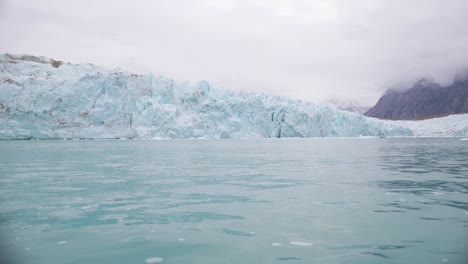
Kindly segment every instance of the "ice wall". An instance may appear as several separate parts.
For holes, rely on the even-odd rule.
[[[305,102],[267,95],[214,89],[205,80],[193,85],[186,83],[177,83],[172,80],[151,74],[145,75],[138,75],[118,70],[106,70],[90,64],[69,64],[43,57],[37,57],[5,54],[0,56],[0,139],[44,139],[67,138],[255,138],[282,137],[344,137],[367,136],[412,136],[412,131],[396,124]]]

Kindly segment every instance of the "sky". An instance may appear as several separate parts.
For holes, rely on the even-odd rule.
[[[423,77],[447,84],[455,74],[468,69],[468,25],[466,17],[468,0],[332,0],[328,1],[310,0],[281,1],[277,0],[161,0],[104,1],[92,0],[69,1],[63,0],[0,0],[0,53],[39,55],[70,62],[88,62],[111,69],[118,68],[142,74],[150,72],[171,78],[179,82],[189,80],[192,84],[204,79],[215,87],[280,95],[320,103],[333,98],[355,101],[371,107],[388,88],[403,88]]]

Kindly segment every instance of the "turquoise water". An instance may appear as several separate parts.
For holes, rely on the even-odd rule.
[[[1,254],[12,263],[316,263],[468,263],[468,141],[453,139],[281,139],[271,140],[77,141],[0,141],[0,172]]]

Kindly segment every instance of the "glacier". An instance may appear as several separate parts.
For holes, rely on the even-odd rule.
[[[370,136],[386,137],[399,136],[414,136],[414,129],[406,123],[385,121],[367,117],[360,114],[337,110],[326,106],[275,96],[239,91],[232,91],[213,88],[206,80],[193,84],[188,82],[178,83],[168,78],[151,74],[141,75],[128,72],[119,69],[109,70],[87,63],[75,64],[58,61],[49,58],[26,55],[2,54],[0,58],[0,139],[60,139],[67,138],[112,139],[116,138],[139,139],[227,138],[272,138],[295,137],[347,137]],[[468,129],[456,135],[447,133],[442,136],[463,136],[468,133]]]
[[[409,121],[405,120],[393,121],[389,121],[397,126],[404,127],[410,129],[413,133],[413,137],[468,137],[468,114],[455,114],[453,115],[422,120]]]

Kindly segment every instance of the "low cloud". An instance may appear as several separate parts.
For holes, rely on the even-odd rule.
[[[117,67],[140,73],[151,72],[173,78],[178,81],[206,79],[215,86],[233,89],[270,93],[318,102],[333,98],[359,101],[365,104],[373,104],[388,87],[408,84],[422,77],[430,77],[441,82],[449,82],[456,73],[468,66],[468,29],[465,19],[468,2],[463,0],[441,1],[432,0],[382,1],[369,0],[355,1],[292,1],[202,0],[198,1],[180,0],[112,1],[0,0],[0,52],[42,55],[73,62],[90,62],[110,68]]]

